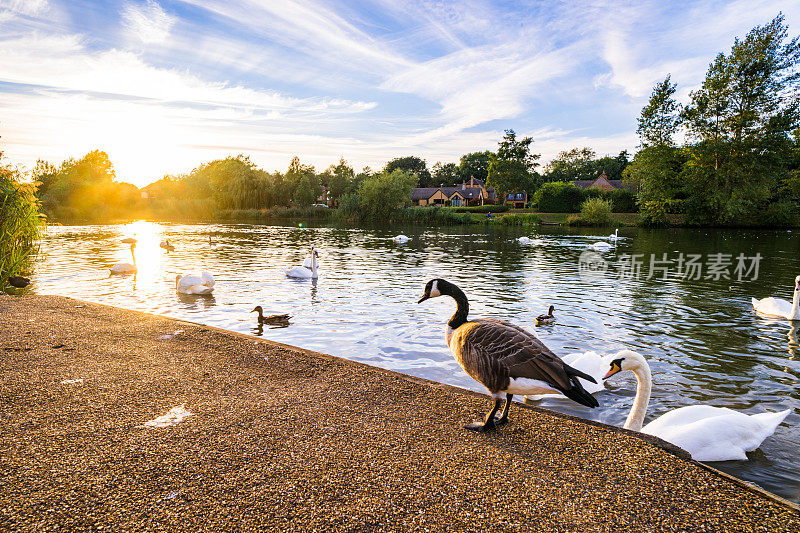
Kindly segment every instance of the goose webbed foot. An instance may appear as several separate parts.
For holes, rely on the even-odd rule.
[[[483,423],[479,422],[475,422],[465,425],[464,428],[469,430],[474,431],[481,433],[487,432],[495,430],[497,426],[494,418],[488,419]]]
[[[500,426],[505,425],[508,421],[508,413],[513,396],[513,395],[507,393],[505,406],[501,415],[497,416],[502,400],[496,399],[493,409],[488,413],[486,415],[483,423],[476,422],[463,426],[467,429],[479,432],[486,432],[494,430]]]

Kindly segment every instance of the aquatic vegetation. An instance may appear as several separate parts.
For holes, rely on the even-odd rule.
[[[19,180],[19,173],[11,167],[0,167],[0,287],[5,287],[8,277],[20,274],[30,269],[36,250],[37,242],[41,235],[43,221],[39,212],[39,203],[34,193],[36,187],[34,183],[24,183]]]

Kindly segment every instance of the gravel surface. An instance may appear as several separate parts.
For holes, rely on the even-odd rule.
[[[626,431],[522,406],[513,406],[509,425],[488,436],[461,429],[491,406],[487,397],[339,359],[188,323],[52,296],[0,296],[0,487],[0,530],[19,531],[81,530],[328,531],[707,531],[800,531],[798,509],[745,486]]]

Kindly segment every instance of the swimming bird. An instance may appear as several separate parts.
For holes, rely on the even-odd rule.
[[[783,318],[790,320],[800,320],[800,276],[795,277],[795,288],[792,302],[778,298],[770,297],[759,300],[751,298],[752,305],[757,312],[765,315]]]
[[[25,277],[19,276],[9,276],[7,279],[9,284],[13,287],[18,288],[23,288],[30,284],[30,279]]]
[[[130,249],[133,263],[120,262],[112,266],[110,270],[112,275],[117,274],[126,274],[133,273],[137,271],[135,256],[134,250],[136,246],[136,242],[130,243]]]
[[[206,271],[202,271],[199,275],[193,274],[177,275],[175,280],[176,288],[176,292],[183,294],[202,295],[207,295],[212,293],[214,289],[215,281],[212,275]]]
[[[262,307],[259,305],[254,308],[251,312],[258,312],[258,320],[259,324],[266,324],[280,326],[285,326],[289,325],[289,320],[291,319],[291,315],[287,314],[278,314],[274,315],[264,316]]]
[[[618,234],[618,229],[619,228],[615,229],[615,233],[609,235],[608,239],[612,241],[616,241],[619,239]]]
[[[533,240],[526,236],[522,236],[516,239],[520,244],[526,245],[529,244],[534,241]]]
[[[310,257],[305,258],[303,264],[304,267],[310,269],[312,268],[312,264],[313,256],[308,256]],[[319,255],[317,252],[317,264],[319,268]]]
[[[551,324],[555,322],[555,317],[553,316],[554,306],[550,305],[547,313],[539,315],[536,319],[536,326]]]
[[[301,266],[296,266],[289,269],[283,269],[283,270],[287,277],[298,279],[314,279],[318,278],[317,265],[318,254],[312,245],[311,253],[312,259],[311,263],[312,267],[311,269]]]
[[[592,244],[591,247],[598,251],[607,251],[614,247],[613,246],[607,242],[599,241]]]
[[[398,243],[405,243],[407,242],[411,239],[403,234],[399,234],[401,235],[394,236],[392,240]]]
[[[129,237],[129,238],[122,239],[121,242],[127,244],[133,244],[137,243],[137,239]]]
[[[167,252],[171,252],[175,250],[175,247],[168,241],[170,240],[162,240],[159,245],[163,250],[164,248]]]
[[[749,415],[727,408],[715,407],[708,405],[694,405],[677,408],[642,426],[651,393],[652,383],[650,368],[644,357],[630,350],[623,350],[617,354],[617,358],[610,362],[610,367],[604,379],[622,371],[631,371],[637,376],[637,391],[632,408],[623,427],[658,437],[679,447],[690,453],[694,460],[705,461],[748,460],[745,452],[755,450],[767,437],[771,435],[791,411],[790,409],[775,413],[765,413]]]
[[[492,430],[508,421],[508,413],[514,394],[528,395],[533,394],[560,393],[585,406],[595,407],[599,405],[596,399],[588,393],[578,381],[579,377],[595,383],[594,378],[567,365],[532,334],[519,327],[504,321],[489,319],[468,320],[469,305],[465,294],[455,285],[442,279],[433,279],[427,283],[423,295],[418,302],[444,295],[450,296],[456,301],[457,310],[447,324],[446,341],[456,360],[468,375],[485,386],[495,401],[494,407],[482,423],[469,424],[464,428],[482,432]],[[500,408],[504,397],[505,405],[501,416],[496,420],[495,416]]]

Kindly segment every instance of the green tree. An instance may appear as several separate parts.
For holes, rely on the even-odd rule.
[[[460,159],[459,169],[460,180],[469,181],[471,177],[482,180],[485,183],[488,177],[488,171],[492,156],[492,151],[485,151],[481,152],[473,152],[462,155]]]
[[[673,137],[677,131],[679,124],[679,114],[680,106],[673,97],[678,84],[671,83],[671,78],[669,74],[664,80],[656,84],[647,105],[642,110],[638,122],[637,130],[640,140],[641,146],[645,148],[649,146],[674,146]]]
[[[453,163],[442,164],[441,162],[437,162],[433,167],[432,180],[435,184],[443,184],[447,186],[455,184],[460,180],[459,173],[459,169],[457,165]]]
[[[431,174],[428,169],[426,161],[415,156],[407,156],[393,159],[388,162],[383,170],[387,173],[391,173],[395,170],[401,170],[417,175],[419,187],[431,187],[439,185],[435,184]]]
[[[331,199],[338,202],[339,198],[348,192],[355,177],[355,173],[352,167],[348,165],[344,158],[340,158],[339,164],[329,167],[328,171],[330,175],[327,185]]]
[[[596,178],[595,151],[588,147],[582,148],[574,148],[561,152],[547,164],[543,177],[545,181],[566,181],[592,179]]]
[[[296,204],[303,207],[306,207],[312,204],[317,197],[315,193],[314,188],[307,176],[302,176],[293,194],[293,199]]]
[[[391,172],[385,172],[368,177],[360,184],[358,193],[360,197],[360,214],[363,219],[375,221],[388,221],[395,209],[402,206],[409,201],[411,190],[416,186],[418,178],[415,174],[402,170],[397,169]]]
[[[706,223],[740,223],[744,221],[758,222],[757,218],[768,203],[776,198],[781,182],[787,174],[793,146],[789,134],[800,124],[800,102],[797,97],[799,83],[800,43],[797,37],[789,39],[783,15],[779,15],[769,23],[752,29],[742,41],[736,38],[729,54],[720,53],[711,64],[701,87],[691,93],[691,101],[682,114],[689,135],[695,142],[689,149],[689,158],[683,173],[688,193],[687,214],[691,221]]]
[[[36,183],[23,183],[19,171],[10,166],[2,164],[3,151],[0,151],[0,287],[6,287],[8,277],[24,273],[31,267],[38,239],[43,225],[39,213],[39,202],[34,193]]]
[[[493,187],[503,196],[514,191],[530,191],[538,188],[539,175],[534,173],[534,168],[538,165],[537,161],[541,154],[531,154],[530,147],[533,141],[529,136],[517,141],[514,130],[506,130],[504,137],[499,143],[497,153],[492,155],[492,159],[489,167],[487,184]]]

